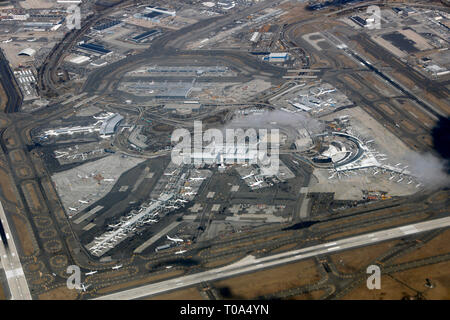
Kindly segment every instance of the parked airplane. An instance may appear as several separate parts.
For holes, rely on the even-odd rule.
[[[165,176],[171,176],[176,172],[176,168],[173,172],[169,173],[164,173]]]
[[[1,42],[3,43],[8,43],[12,41],[11,37],[10,39],[8,39]]]
[[[112,267],[113,270],[117,270],[121,268],[122,267],[122,263],[121,265],[117,265]]]
[[[179,238],[171,238],[170,236],[166,235],[167,239],[175,242],[184,242],[184,240]]]
[[[71,207],[69,207],[69,210],[74,211],[78,211],[78,209]]]
[[[86,276],[95,274],[99,271],[91,271],[87,273],[85,273]]]
[[[90,284],[86,286],[83,284],[81,284],[81,286],[80,290],[84,291],[82,292],[86,292],[86,290],[92,285]]]
[[[252,170],[250,174],[243,177],[242,178],[242,179],[246,180],[245,179],[250,177],[254,175],[253,171]]]
[[[262,181],[262,179],[261,181],[257,181],[249,186],[254,187],[259,185],[264,182]]]

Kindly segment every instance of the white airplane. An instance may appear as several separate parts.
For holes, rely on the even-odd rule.
[[[252,170],[250,174],[243,177],[242,178],[242,179],[246,180],[245,179],[250,177],[254,175],[253,171]]]
[[[88,204],[88,201],[80,200],[77,201],[83,204]]]
[[[112,267],[113,270],[117,270],[121,268],[122,267],[122,263],[121,265],[117,265]]]
[[[420,183],[416,185],[416,187],[417,189],[420,185],[421,187],[421,183]]]
[[[142,222],[145,223],[154,223],[158,222],[158,220],[152,219],[148,219]]]
[[[195,193],[193,192],[186,192],[188,193],[184,193],[184,195],[195,195]]]
[[[182,254],[188,251],[186,250],[180,250],[174,253],[176,254],[179,255],[177,254]]]
[[[391,180],[395,178],[394,174],[393,176],[392,176],[388,179]]]
[[[116,228],[117,227],[121,224],[119,223],[115,224],[109,224],[108,227],[112,228]]]
[[[259,185],[264,182],[262,181],[262,179],[261,181],[257,181],[249,186],[254,187]]]
[[[171,238],[170,236],[166,235],[167,239],[175,242],[184,242],[184,240],[179,238]]]
[[[69,207],[69,210],[74,211],[78,211],[78,209],[71,207]]]
[[[86,292],[86,290],[92,285],[90,284],[86,286],[83,284],[81,284],[81,286],[80,290],[84,291],[82,292]]]
[[[403,177],[401,178],[397,181],[398,183],[402,181],[403,181],[404,178]]]
[[[91,271],[89,272],[84,274],[87,276],[92,275],[97,273],[99,271]]]
[[[2,41],[2,43],[8,43],[12,41],[12,38]]]
[[[187,203],[189,201],[182,199],[176,199],[175,202]]]
[[[410,184],[414,181],[410,180],[407,184],[409,185]]]
[[[299,162],[298,162],[294,160],[291,161],[297,165],[299,165]]]

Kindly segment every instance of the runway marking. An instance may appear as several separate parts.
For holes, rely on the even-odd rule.
[[[12,278],[24,275],[23,269],[21,268],[15,268],[17,269],[10,270],[6,270],[5,273],[7,277],[8,278]],[[18,279],[15,280],[18,281]]]
[[[403,227],[400,227],[400,229],[404,234],[408,234],[415,233],[419,230],[415,229],[417,228],[413,226],[407,226]]]
[[[333,246],[337,244],[337,242],[330,242],[332,243],[327,243],[323,245],[326,247]]]

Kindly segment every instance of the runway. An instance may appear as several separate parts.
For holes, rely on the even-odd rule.
[[[300,249],[260,258],[249,256],[231,265],[194,274],[180,277],[119,292],[107,295],[94,299],[95,300],[122,300],[137,299],[161,293],[172,290],[190,286],[203,282],[217,280],[263,269],[312,257],[323,254],[327,254],[358,247],[369,245],[380,242],[414,234],[450,226],[450,217],[447,217],[418,223],[365,234],[325,243]]]
[[[7,278],[7,281],[11,295],[11,300],[32,300],[31,294],[29,289],[19,257],[14,241],[11,235],[12,235],[1,202],[0,203],[0,218],[6,234],[8,242],[8,248],[5,248],[2,241],[0,244],[0,252],[1,262]]]

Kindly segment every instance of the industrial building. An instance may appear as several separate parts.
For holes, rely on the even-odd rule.
[[[92,52],[98,54],[102,55],[107,55],[111,53],[111,51],[107,49],[100,45],[91,43],[82,43],[84,44],[79,44],[78,47],[79,48],[83,50]]]
[[[98,23],[93,27],[91,28],[97,31],[103,31],[117,25],[121,23],[121,21],[119,20],[104,20]]]
[[[152,29],[150,30],[149,30],[131,38],[131,40],[137,43],[140,43],[149,38],[157,35],[161,33],[160,30],[156,29]]]
[[[267,56],[263,57],[263,59],[264,61],[275,62],[275,63],[280,62],[284,62],[288,60],[289,58],[289,54],[286,52],[282,53],[271,53]]]

